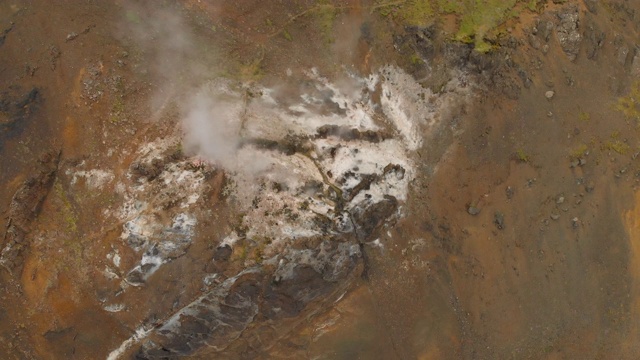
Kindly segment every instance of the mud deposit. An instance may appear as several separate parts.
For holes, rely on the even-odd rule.
[[[640,359],[640,196],[637,192],[640,175],[640,5],[624,0],[477,2],[423,1],[151,1],[17,1],[0,3],[0,177],[0,208],[4,223],[0,246],[0,358],[10,359]]]

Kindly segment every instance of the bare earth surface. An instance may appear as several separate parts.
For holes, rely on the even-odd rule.
[[[408,26],[380,1],[60,1],[0,1],[0,209],[4,226],[0,234],[0,354],[2,359],[578,359],[640,359],[640,121],[640,4],[630,0],[532,1],[538,6],[500,23],[498,35],[486,37],[492,49],[485,54],[453,38],[460,21],[452,12],[418,26]],[[400,13],[411,0],[391,7]]]

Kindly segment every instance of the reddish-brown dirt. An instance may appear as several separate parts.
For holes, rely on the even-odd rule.
[[[413,183],[404,218],[386,229],[380,239],[385,249],[367,247],[368,276],[357,281],[344,298],[316,316],[308,318],[263,353],[264,358],[355,359],[640,359],[640,211],[638,150],[640,145],[637,119],[628,119],[615,106],[639,79],[631,65],[640,37],[637,24],[640,7],[631,1],[601,1],[595,15],[577,0],[584,24],[595,24],[607,35],[595,58],[589,59],[583,46],[575,63],[568,60],[553,35],[547,54],[532,48],[525,38],[538,14],[523,16],[512,24],[521,44],[509,54],[531,78],[531,85],[512,99],[485,83],[443,135],[420,151],[426,163]],[[157,80],[152,57],[128,32],[127,1],[43,1],[0,2],[0,32],[10,28],[0,48],[0,98],[14,103],[36,88],[39,94],[17,126],[0,134],[0,211],[6,218],[12,196],[31,174],[42,152],[62,150],[60,172],[29,232],[30,244],[20,273],[0,273],[0,359],[100,359],[129,338],[139,322],[197,298],[208,261],[213,255],[212,239],[219,240],[234,226],[233,208],[220,201],[225,173],[217,172],[208,181],[211,222],[198,224],[199,238],[184,256],[160,269],[147,287],[130,291],[121,296],[131,306],[117,317],[103,309],[101,299],[108,298],[109,281],[102,276],[107,254],[118,247],[124,264],[133,265],[137,259],[123,247],[116,224],[105,222],[102,211],[122,199],[112,183],[96,191],[77,190],[68,171],[82,162],[112,169],[117,176],[126,173],[139,145],[169,134],[179,119],[171,104],[163,104],[160,112],[152,99],[162,84]],[[402,27],[366,9],[368,1],[345,1],[331,29],[334,39],[329,42],[312,17],[290,18],[315,5],[314,1],[187,1],[169,5],[181,10],[198,46],[197,58],[215,61],[205,76],[224,76],[272,85],[285,81],[288,68],[295,74],[317,66],[330,76],[349,68],[364,74],[391,61],[419,74],[405,55],[395,50],[391,32],[403,33]],[[180,73],[171,79],[177,88],[191,85],[200,74]],[[373,42],[359,36],[363,22],[371,25]],[[618,63],[621,43],[632,49],[626,62]],[[571,166],[577,148],[579,152],[585,163]],[[480,210],[475,216],[467,212],[470,205]],[[548,4],[547,11],[556,11],[563,6]],[[498,217],[505,219],[501,229],[495,224]],[[544,97],[548,90],[556,91],[552,99]],[[72,31],[79,36],[66,41]]]

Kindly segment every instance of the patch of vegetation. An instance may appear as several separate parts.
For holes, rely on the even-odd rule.
[[[433,18],[436,13],[434,8],[429,1],[421,0],[412,0],[407,2],[400,10],[399,15],[407,25],[414,26],[419,26],[421,27],[429,25]]]
[[[428,0],[413,0],[395,1],[377,0],[370,10],[376,11],[381,15],[386,17],[390,16],[406,25],[422,27],[427,26],[433,22],[437,14],[437,8]]]
[[[57,179],[54,185],[54,191],[61,203],[61,214],[65,223],[67,231],[72,234],[76,233],[78,228],[77,226],[78,218],[76,213],[63,188],[61,183]]]
[[[84,246],[78,232],[78,221],[79,223],[78,211],[76,210],[63,186],[59,180],[56,180],[53,186],[53,189],[57,199],[58,207],[60,211],[58,215],[63,223],[63,230],[65,234],[62,238],[64,246],[64,251],[71,256],[72,261],[64,261],[58,264],[60,267],[66,271],[71,271],[72,266],[78,267],[80,265],[77,261],[81,260],[84,249]]]
[[[527,8],[531,11],[537,12],[538,10],[539,12],[540,7],[544,2],[541,0],[530,0],[528,4],[527,3]]]
[[[133,23],[136,24],[141,24],[141,19],[138,13],[134,11],[130,10],[129,9],[126,13],[126,17],[128,21]]]
[[[114,79],[112,86],[114,93],[112,105],[110,112],[110,116],[109,120],[112,124],[116,124],[120,122],[124,119],[125,111],[125,104],[124,99],[125,89],[125,85],[122,77],[119,76]]]
[[[438,15],[447,14],[454,15],[460,20],[454,39],[458,41],[474,44],[476,50],[480,52],[487,52],[493,47],[487,39],[496,36],[497,28],[506,21],[519,15],[522,10],[538,11],[543,1],[539,0],[418,0],[390,1],[378,0],[372,8],[376,10],[383,16],[390,16],[406,25],[424,27],[438,19]]]
[[[456,40],[469,43],[473,42],[476,50],[480,52],[486,52],[492,49],[491,44],[486,41],[485,37],[498,26],[511,17],[517,15],[517,13],[511,13],[518,0],[463,0],[463,10],[455,13],[460,14],[461,20],[458,31],[455,35]]]
[[[114,125],[119,123],[122,121],[122,117],[125,111],[125,104],[123,99],[122,96],[116,95],[114,101],[113,101],[110,113],[109,121]]]
[[[570,152],[570,158],[573,159],[578,159],[583,157],[587,155],[588,151],[588,146],[585,144],[581,144]]]
[[[422,63],[423,61],[421,58],[418,54],[414,53],[415,54],[412,54],[410,58],[410,62],[414,65],[418,65]]]
[[[615,131],[610,135],[610,139],[600,147],[604,150],[614,151],[621,155],[626,154],[631,148],[627,143],[618,139],[620,133],[619,131]]]
[[[331,2],[330,0],[321,0],[317,6],[317,9],[313,12],[316,21],[319,28],[320,33],[327,44],[333,43],[335,40],[333,36],[333,28],[335,20],[337,16],[338,10]]]
[[[236,245],[234,251],[235,249],[234,253],[237,253],[237,257],[240,261],[244,262],[247,259],[249,251],[246,244],[244,244],[241,246]]]
[[[619,154],[622,155],[626,154],[630,149],[630,146],[624,142],[619,140],[613,139],[612,139],[603,144],[603,148],[607,150],[614,151]]]
[[[640,80],[632,85],[629,95],[619,98],[617,102],[615,107],[617,111],[621,112],[628,120],[634,120],[640,124]]]
[[[581,121],[585,122],[590,120],[590,115],[589,113],[584,111],[580,111],[578,115],[578,119]]]
[[[264,55],[264,51],[260,51],[260,52],[254,59],[247,62],[241,62],[238,73],[241,80],[247,81],[258,80],[264,76],[263,65]]]
[[[260,237],[256,239],[255,238],[256,245],[253,251],[252,257],[255,262],[259,264],[261,264],[265,259],[265,253],[266,247],[272,243],[274,241],[269,237]]]
[[[516,159],[520,162],[527,163],[530,159],[529,155],[522,149],[518,149],[517,151],[516,149]]]
[[[284,29],[282,32],[283,36],[286,40],[291,41],[289,42],[293,41],[293,38],[287,29]]]
[[[234,223],[232,223],[232,227],[233,229],[239,237],[244,238],[249,229],[248,225],[244,223],[244,219],[246,215],[245,213],[238,213],[236,217]]]

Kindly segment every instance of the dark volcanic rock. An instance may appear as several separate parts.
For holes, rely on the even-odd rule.
[[[20,271],[22,264],[22,253],[28,246],[26,237],[29,231],[31,224],[39,214],[40,206],[48,194],[52,186],[55,179],[60,157],[60,152],[51,152],[40,156],[38,172],[27,179],[14,195],[9,208],[9,217],[2,244],[3,249],[0,255],[0,264],[11,272]]]
[[[39,88],[33,88],[21,96],[17,96],[7,93],[3,93],[0,97],[0,148],[6,139],[20,134],[26,125],[26,121],[34,111],[41,98]]]
[[[363,209],[357,208],[352,214],[353,221],[356,226],[356,235],[359,241],[365,241],[372,236],[375,236],[375,233],[384,223],[398,208],[398,202],[396,198],[387,195],[383,200]]]
[[[216,249],[213,256],[213,260],[216,261],[228,261],[231,256],[233,251],[231,247],[228,245],[223,245],[216,248]]]
[[[504,214],[501,212],[496,212],[494,215],[494,222],[496,226],[499,230],[503,230],[505,227],[504,218]]]
[[[593,21],[589,20],[586,25],[585,33],[584,35],[585,39],[586,53],[588,59],[594,59],[596,56],[599,49],[603,46],[604,42],[606,36],[604,32],[600,30],[598,26]]]
[[[7,36],[13,28],[13,23],[11,26],[4,30],[0,33],[0,46],[2,46],[3,45],[5,41]]]
[[[347,141],[362,140],[374,143],[378,143],[384,140],[389,139],[393,136],[384,132],[367,130],[361,131],[355,128],[346,128],[342,126],[332,125],[325,125],[317,128],[317,138],[336,137]]]
[[[257,324],[274,320],[295,319],[308,308],[311,303],[324,300],[341,291],[350,283],[348,280],[358,274],[361,255],[358,244],[348,241],[324,240],[314,249],[297,249],[287,248],[278,264],[266,264],[247,269],[235,276],[226,280],[216,287],[179,311],[155,330],[148,340],[144,342],[137,355],[136,359],[161,359],[192,354],[205,347],[210,352],[219,352],[223,351]]]

